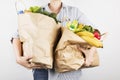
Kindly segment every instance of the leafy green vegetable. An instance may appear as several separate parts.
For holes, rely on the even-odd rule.
[[[35,6],[34,7],[30,7],[29,10],[34,13],[41,13],[41,7]]]
[[[88,25],[85,25],[82,29],[90,32],[93,33],[94,31],[93,27]]]
[[[42,9],[42,7],[36,6],[32,6],[29,8],[29,12],[30,11],[34,13],[40,13],[53,18],[56,22],[57,24],[59,22],[56,18],[57,15],[54,13],[50,13]]]

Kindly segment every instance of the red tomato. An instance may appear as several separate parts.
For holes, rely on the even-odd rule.
[[[96,37],[99,41],[101,38],[101,34],[100,36],[99,32],[95,31],[94,33],[94,37]]]

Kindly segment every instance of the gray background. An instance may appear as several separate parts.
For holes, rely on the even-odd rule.
[[[120,34],[119,30],[120,24],[120,0],[62,0],[67,4],[72,5],[78,7],[81,11],[85,13],[90,20],[103,32],[108,32],[108,36],[107,37],[104,41],[104,48],[102,49],[97,49],[99,50],[100,62],[100,66],[98,67],[86,69],[83,69],[82,72],[81,80],[120,80],[120,62],[119,64],[120,58],[120,46],[119,48],[120,42]],[[33,80],[31,70],[29,70],[21,66],[16,63],[15,57],[12,46],[10,43],[10,39],[12,34],[17,28],[17,17],[14,4],[15,1],[13,0],[1,0],[0,3],[0,80]],[[32,2],[27,2],[25,3],[29,3],[31,5],[42,5],[46,4],[49,0],[27,0],[25,1],[30,1]],[[28,4],[26,5],[29,6]]]

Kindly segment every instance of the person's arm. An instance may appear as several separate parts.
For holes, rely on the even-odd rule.
[[[29,58],[30,59],[33,57],[29,56],[28,57],[23,55],[22,43],[21,42],[17,31],[16,33],[14,33],[12,37],[11,42],[13,46],[14,51],[16,59],[16,62],[22,66],[24,66],[24,67],[29,69],[33,68],[31,69],[36,68],[40,68],[40,65],[34,64],[29,62]]]
[[[23,54],[22,45],[19,39],[20,38],[13,38],[13,41],[12,42],[15,55],[16,59],[16,62],[21,65],[27,68],[32,68],[31,64],[27,61],[32,58],[30,57],[24,57]]]

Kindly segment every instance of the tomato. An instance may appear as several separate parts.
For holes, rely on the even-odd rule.
[[[99,32],[95,31],[94,31],[93,35],[94,33],[94,37],[96,37],[99,41],[101,38],[101,36]]]

